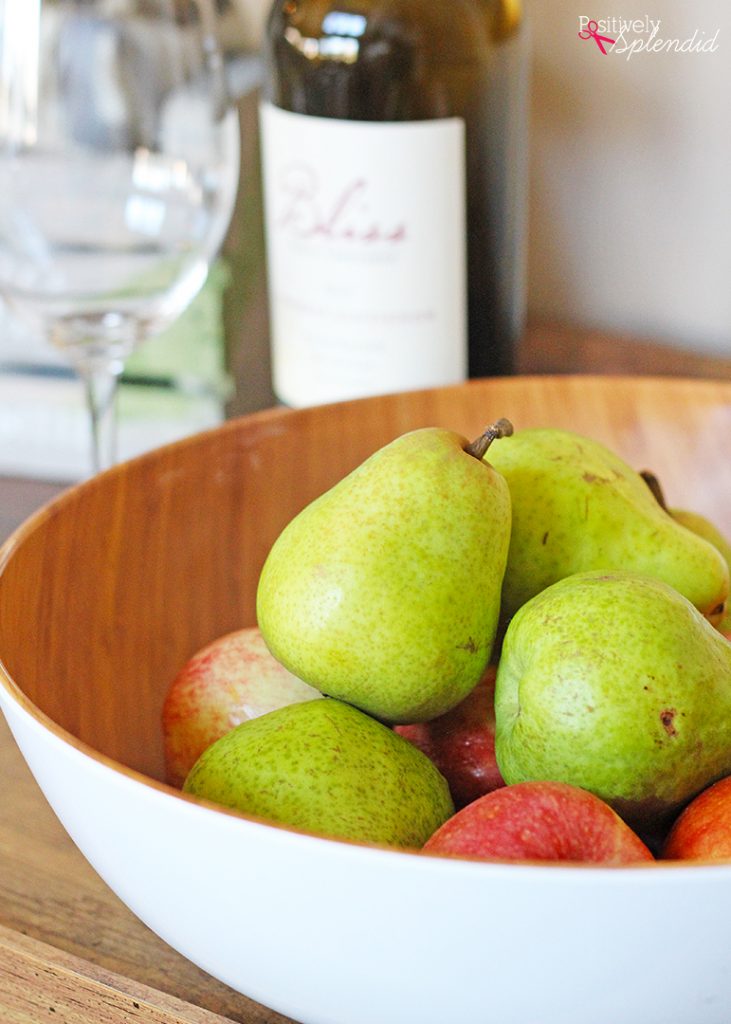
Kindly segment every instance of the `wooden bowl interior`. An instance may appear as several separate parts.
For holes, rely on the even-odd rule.
[[[160,710],[169,683],[190,654],[215,637],[255,621],[255,593],[259,570],[273,541],[291,516],[376,449],[406,430],[425,425],[444,425],[471,437],[502,414],[512,419],[517,429],[541,424],[573,429],[607,442],[637,468],[652,468],[660,475],[671,503],[702,511],[731,534],[731,383],[587,378],[513,378],[293,412],[274,410],[228,423],[221,428],[156,451],[68,491],[22,526],[0,551],[0,655],[6,674],[29,702],[74,737],[111,758],[160,780],[163,776]]]

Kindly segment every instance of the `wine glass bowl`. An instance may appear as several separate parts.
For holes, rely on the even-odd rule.
[[[77,369],[87,385],[95,439],[95,469],[113,461],[113,394],[125,360],[140,342],[171,324],[199,291],[225,236],[237,190],[239,169],[237,114],[227,98],[223,64],[215,39],[211,0],[182,5],[171,0],[97,0],[44,0],[39,4],[6,0],[0,29],[0,290],[11,308],[35,324]]]

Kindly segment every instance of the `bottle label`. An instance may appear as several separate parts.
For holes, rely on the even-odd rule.
[[[271,321],[274,391],[285,404],[301,406],[389,392],[450,384],[464,380],[467,372],[467,331],[464,120],[457,118],[412,122],[359,122],[293,114],[265,102],[260,109]]]

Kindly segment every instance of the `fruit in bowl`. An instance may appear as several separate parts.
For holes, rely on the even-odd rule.
[[[418,849],[454,811],[446,781],[427,757],[391,730],[354,707],[334,698],[291,705],[247,722],[225,735],[205,751],[185,780],[184,791],[273,822],[277,821],[332,837]]]
[[[258,414],[142,457],[73,489],[22,527],[3,549],[0,561],[0,701],[19,744],[47,796],[77,844],[108,883],[142,919],[176,949],[236,989],[298,1021],[399,1024],[491,1018],[513,1024],[662,1024],[719,1024],[731,1002],[731,984],[725,958],[731,863],[604,866],[500,863],[431,855],[315,836],[214,806],[166,785],[160,719],[167,688],[189,657],[219,636],[256,623],[256,583],[275,539],[299,512],[380,448],[410,430],[435,425],[469,438],[502,413],[513,417],[516,430],[547,426],[578,431],[609,445],[633,466],[653,466],[673,507],[694,507],[728,535],[731,465],[720,441],[731,427],[731,386],[722,382],[517,378],[294,412]]]
[[[494,466],[508,481],[512,505],[511,546],[502,597],[502,614],[509,619],[529,599],[553,583],[575,573],[605,569],[628,569],[663,580],[690,600],[704,614],[719,614],[729,590],[729,568],[719,551],[702,536],[682,528],[652,495],[641,475],[608,447],[575,431],[545,429],[519,430],[513,438],[494,444],[491,454]]]
[[[166,779],[174,786],[181,786],[198,758],[211,744],[240,723],[287,705],[322,697],[319,692],[294,676],[270,654],[257,627],[248,627],[217,638],[189,659],[173,681],[167,693],[162,712],[162,725],[165,749]]]
[[[590,862],[613,865],[630,864],[654,860],[648,848],[609,805],[590,792],[569,784],[550,781],[532,781],[506,786],[478,798],[448,820],[427,841],[423,850],[433,854],[501,860],[513,860]]]
[[[447,780],[455,805],[460,808],[505,784],[495,758],[495,735],[494,694],[496,666],[490,664],[473,690],[452,710],[427,722],[396,726],[398,732],[429,756]]]
[[[503,418],[471,443],[453,432],[431,428],[412,431],[387,444],[296,516],[277,538],[264,564],[256,596],[261,633],[270,650],[316,689],[387,721],[417,720],[405,731],[440,767],[433,737],[439,734],[456,750],[457,707],[465,720],[467,699],[491,699],[478,686],[489,667],[500,607],[508,623],[497,670],[494,719],[496,765],[501,782],[571,783],[607,801],[631,826],[657,832],[705,786],[731,771],[731,645],[706,618],[720,621],[729,589],[729,570],[717,531],[709,541],[667,511],[657,480],[644,478],[606,447],[575,432],[545,429],[517,431]],[[332,759],[330,736],[305,728],[302,747],[276,743],[297,724],[327,718],[341,708],[338,701],[311,709],[292,709],[261,725],[242,728],[205,754],[186,782],[185,791],[264,817],[337,837],[357,836],[402,845],[414,844],[410,789],[400,765],[392,765],[403,786],[382,798],[389,821],[403,817],[403,834],[374,819],[364,761],[351,768],[349,730],[344,728],[342,757]],[[371,757],[384,779],[390,777],[392,757],[405,750],[373,721]],[[303,763],[317,792],[336,794],[334,816],[301,786]],[[518,799],[513,790],[484,804],[490,809]],[[266,752],[256,741],[260,731],[269,738]],[[489,464],[494,450],[505,477]],[[354,774],[362,774],[361,787],[348,785]],[[432,802],[433,823],[443,808]]]
[[[731,772],[731,645],[682,595],[658,579],[629,572],[604,570],[569,576],[536,595],[518,611],[507,629],[496,684],[496,753],[503,774],[508,782],[543,779],[572,783],[600,795],[635,827],[653,828],[665,823],[710,782]]]
[[[683,811],[674,823],[665,842],[662,854],[665,859],[699,860],[714,861],[731,859],[731,775],[719,780],[696,796]]]
[[[496,632],[511,525],[510,496],[504,479],[483,459],[492,441],[513,429],[506,420],[488,428],[473,445],[457,433],[440,428],[425,428],[407,433],[382,448],[296,516],[276,540],[263,567],[257,593],[257,621],[270,651],[291,671],[329,695],[349,702],[385,721],[406,723],[433,718],[450,710],[476,686],[489,660]]]

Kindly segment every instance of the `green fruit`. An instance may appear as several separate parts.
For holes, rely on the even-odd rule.
[[[510,618],[526,601],[556,581],[581,571],[624,569],[650,575],[674,587],[707,616],[719,611],[729,591],[729,571],[720,553],[708,542],[680,526],[656,501],[643,478],[615,454],[594,440],[554,428],[521,431],[494,444],[489,453],[492,464],[508,481],[513,509],[512,535],[503,591],[503,618]]]
[[[710,542],[722,554],[731,574],[731,544],[712,522],[698,513],[682,509],[670,508],[670,513],[673,518],[687,529]],[[731,633],[731,607],[728,602],[718,622],[714,623],[719,631],[726,633]]]
[[[539,594],[518,611],[507,629],[496,682],[496,757],[507,783],[545,779],[566,782],[588,789],[605,800],[633,825],[646,826],[661,822],[712,781],[731,772],[731,646],[684,597],[657,579],[626,572],[593,572],[566,578]]]
[[[324,693],[344,700],[385,721],[411,723],[436,717],[458,704],[479,680],[489,660],[495,635],[510,532],[510,498],[506,482],[481,458],[490,440],[509,427],[503,420],[470,447],[461,435],[432,427],[408,433],[383,448],[301,512],[278,537],[261,572],[257,598],[257,620],[270,651],[289,670]]]
[[[183,787],[186,792],[263,819],[331,837],[418,849],[454,811],[447,783],[430,760],[406,740],[357,709],[336,700],[326,699],[287,706],[241,724],[206,749],[191,771]]]

